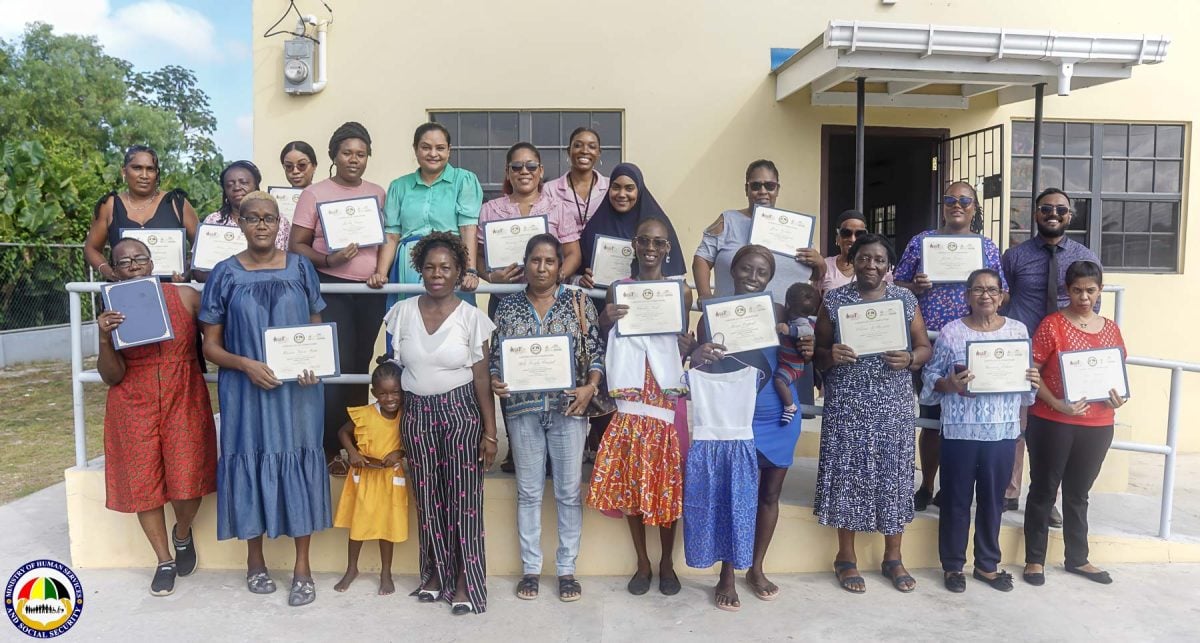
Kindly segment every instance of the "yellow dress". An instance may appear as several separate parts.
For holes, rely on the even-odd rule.
[[[346,478],[334,520],[334,527],[350,528],[349,539],[362,541],[379,539],[395,542],[407,541],[408,496],[405,474],[402,466],[398,465],[393,469],[367,468],[352,468]],[[346,408],[351,420],[354,424],[354,437],[359,452],[364,456],[382,460],[390,453],[401,448],[400,429],[401,414],[390,420],[382,416],[375,405]]]

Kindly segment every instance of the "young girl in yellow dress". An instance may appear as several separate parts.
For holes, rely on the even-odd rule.
[[[334,527],[350,528],[346,573],[333,589],[345,592],[358,575],[358,560],[364,540],[379,540],[381,562],[380,595],[392,594],[395,590],[391,574],[394,543],[407,540],[408,495],[404,471],[400,461],[403,456],[400,433],[401,410],[403,395],[401,391],[401,370],[395,363],[382,358],[372,375],[372,395],[378,400],[375,404],[346,408],[351,420],[339,429],[338,438],[347,453],[350,467],[334,519]]]

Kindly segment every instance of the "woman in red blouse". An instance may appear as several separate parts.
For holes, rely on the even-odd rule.
[[[1032,339],[1034,362],[1041,373],[1043,384],[1030,411],[1026,439],[1029,451],[1031,482],[1025,517],[1026,564],[1022,578],[1033,585],[1043,585],[1049,517],[1060,483],[1063,491],[1063,532],[1065,544],[1065,570],[1104,584],[1112,583],[1111,576],[1088,562],[1087,521],[1088,495],[1113,439],[1114,410],[1126,402],[1114,388],[1106,401],[1093,402],[1065,400],[1059,357],[1062,352],[1115,347],[1126,353],[1120,330],[1114,322],[1095,313],[1093,307],[1102,289],[1102,268],[1092,261],[1077,261],[1068,266],[1065,282],[1070,299],[1070,305],[1044,318]]]

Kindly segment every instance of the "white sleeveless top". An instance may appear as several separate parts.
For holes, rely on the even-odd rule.
[[[733,372],[725,373],[709,373],[694,369],[688,370],[688,380],[692,398],[691,410],[693,425],[692,440],[738,440],[753,439],[752,424],[757,394],[757,378],[760,372],[754,368],[747,367]]]

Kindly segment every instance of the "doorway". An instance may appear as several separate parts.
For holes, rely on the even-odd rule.
[[[923,128],[866,127],[865,156],[864,214],[870,230],[889,238],[899,255],[915,235],[937,225],[938,175],[937,160],[943,139],[949,134],[948,130]],[[854,208],[855,170],[855,132],[852,126],[824,125],[822,129],[822,215],[820,249],[827,256],[836,250],[836,218],[842,211]]]

